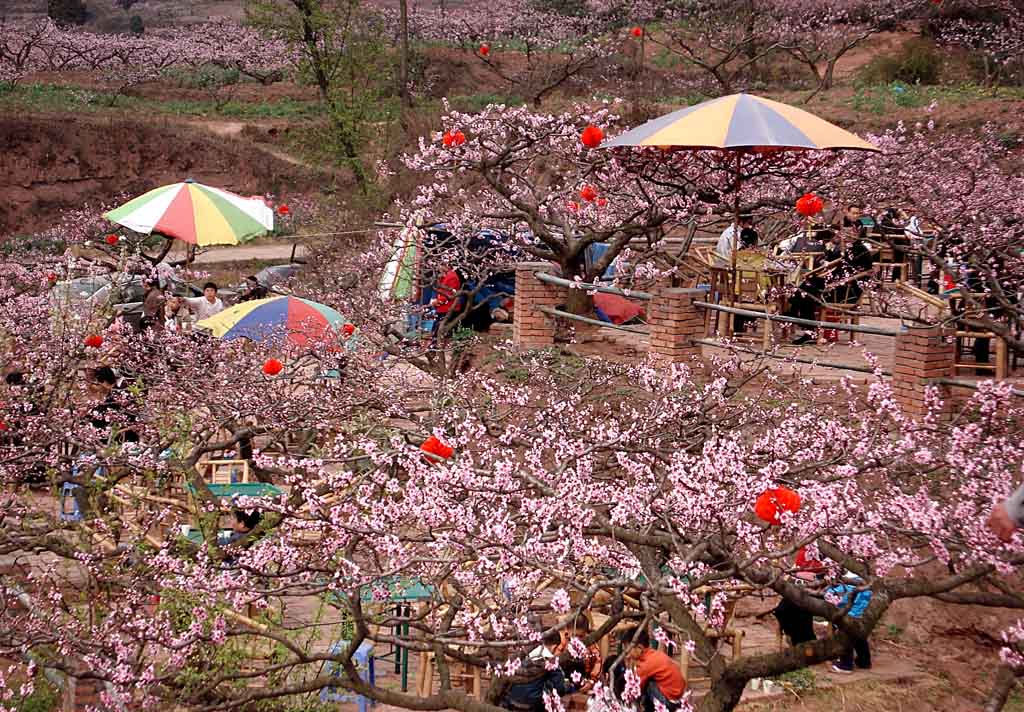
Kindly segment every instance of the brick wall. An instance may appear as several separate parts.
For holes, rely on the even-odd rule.
[[[686,361],[701,355],[701,346],[694,341],[703,337],[705,328],[703,313],[695,306],[695,302],[703,300],[705,294],[702,290],[694,289],[659,287],[655,292],[655,298],[648,303],[647,312],[647,319],[650,331],[650,354],[661,360],[672,362]]]
[[[515,348],[524,349],[543,348],[554,344],[555,330],[555,319],[536,310],[537,306],[555,307],[565,302],[567,289],[563,287],[544,283],[537,279],[534,273],[539,271],[558,276],[561,270],[555,265],[543,262],[519,263],[516,268],[516,290],[514,306],[513,341]]]
[[[897,402],[907,415],[920,416],[925,414],[925,391],[930,379],[947,378],[952,375],[954,360],[954,348],[950,336],[939,327],[924,329],[905,329],[896,337],[892,383]],[[951,404],[949,389],[943,386],[941,393],[944,400],[945,413],[949,412]]]

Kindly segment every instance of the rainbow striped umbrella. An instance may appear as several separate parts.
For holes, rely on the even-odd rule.
[[[148,234],[155,232],[199,246],[238,244],[265,234],[273,229],[274,211],[259,198],[247,198],[219,189],[187,181],[154,189],[105,214],[105,218],[139,233]]]
[[[645,146],[669,148],[743,150],[761,148],[822,150],[837,149],[879,151],[877,147],[855,135],[801,109],[753,95],[741,93],[713,99],[661,116],[604,143],[603,147]]]
[[[299,346],[304,346],[312,342],[333,341],[337,339],[345,320],[339,312],[325,305],[293,296],[278,296],[269,298],[244,302],[229,308],[211,317],[197,322],[198,327],[209,330],[212,335],[225,339],[246,338],[256,341],[263,341],[284,338]]]

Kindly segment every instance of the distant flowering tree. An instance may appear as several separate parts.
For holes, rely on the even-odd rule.
[[[1024,81],[1024,7],[1012,0],[960,0],[950,4],[934,22],[939,40],[948,45],[965,47],[980,54],[984,68],[985,83],[990,86],[1015,76],[1019,83]],[[956,19],[944,19],[952,15]]]
[[[780,29],[779,48],[809,68],[816,83],[815,93],[832,88],[836,64],[845,55],[882,30],[893,26],[896,21],[922,5],[918,0],[774,0],[771,12]]]
[[[513,0],[509,2],[487,5],[465,4],[457,8],[447,8],[443,2],[415,9],[410,18],[410,34],[419,41],[440,41],[456,45],[506,86],[510,95],[516,95],[538,107],[555,91],[590,77],[605,75],[611,71],[618,45],[614,32],[629,21],[629,3],[618,3],[605,0],[586,0],[569,12],[559,12],[551,6],[531,0]]]

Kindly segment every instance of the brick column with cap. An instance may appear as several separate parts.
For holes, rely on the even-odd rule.
[[[649,353],[659,359],[674,362],[682,362],[701,355],[701,346],[696,341],[704,336],[705,322],[703,313],[696,307],[696,303],[704,300],[705,294],[704,290],[683,288],[661,288],[656,289],[653,299],[647,304],[647,319],[650,332]]]
[[[561,274],[558,266],[548,262],[527,262],[516,265],[516,291],[514,303],[513,345],[518,349],[532,349],[548,347],[555,343],[556,319],[535,309],[540,306],[553,308],[566,302],[567,288],[542,282],[534,275],[538,271],[557,276]]]
[[[892,383],[896,400],[905,413],[912,416],[921,416],[926,413],[925,392],[931,379],[948,378],[952,374],[954,362],[954,346],[949,334],[939,327],[923,329],[903,329],[896,337]],[[948,414],[951,406],[948,388],[943,387],[941,393],[944,404],[944,413]]]

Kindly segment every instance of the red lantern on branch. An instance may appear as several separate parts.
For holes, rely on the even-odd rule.
[[[56,273],[51,272],[47,274],[47,281],[51,283],[54,283],[58,281],[58,277]]]
[[[103,343],[103,337],[96,334],[87,336],[84,340],[84,345],[88,348],[100,348]]]
[[[269,376],[275,376],[281,373],[283,369],[283,363],[277,359],[271,358],[266,360],[262,368],[263,373]]]
[[[354,333],[355,329],[354,325],[349,323],[345,323],[342,328],[342,334],[346,337],[350,337]]]
[[[805,217],[811,217],[821,212],[824,207],[824,203],[822,199],[816,195],[811,193],[807,193],[799,198],[796,202],[796,211],[801,215]]]
[[[599,197],[596,202],[597,206],[600,208],[606,207],[607,203],[607,199],[603,197]]]
[[[465,143],[466,139],[465,135],[460,130],[455,132],[446,132],[443,137],[442,140],[443,145],[447,147],[459,146]]]
[[[785,487],[769,488],[757,498],[755,505],[755,514],[765,522],[775,525],[781,523],[780,514],[784,511],[795,513],[799,511],[801,504],[801,497],[795,492]]]
[[[286,216],[290,214],[290,207],[286,204],[281,204],[277,210],[278,214],[282,216]]]
[[[604,139],[604,133],[600,128],[592,125],[588,125],[581,134],[580,138],[584,146],[591,149],[599,147]]]
[[[480,44],[479,51],[480,55],[485,57],[489,55],[490,49],[487,44]]]
[[[107,244],[113,246],[117,244],[119,240],[118,236],[113,234],[108,234],[105,239]]]
[[[632,35],[637,38],[639,38],[643,36],[643,29],[640,27],[634,27],[632,30]]]
[[[580,191],[580,196],[584,201],[589,202],[593,202],[597,197],[597,192],[593,187],[589,185],[585,185]]]
[[[454,453],[454,449],[440,440],[436,437],[432,435],[424,441],[420,448],[424,452],[446,459],[450,458]]]

